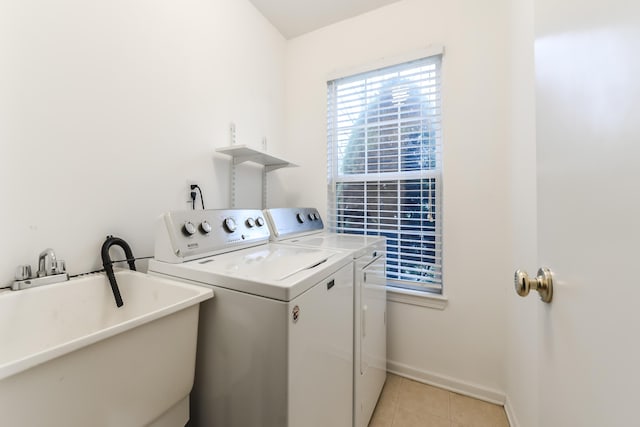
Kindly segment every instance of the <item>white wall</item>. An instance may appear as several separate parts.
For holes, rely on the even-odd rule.
[[[534,275],[537,269],[536,164],[535,113],[534,56],[534,9],[532,0],[512,0],[510,40],[511,44],[510,84],[511,88],[509,131],[511,166],[510,170],[512,234],[512,270],[520,268]],[[513,427],[539,426],[538,408],[539,380],[538,354],[539,334],[537,310],[541,303],[536,294],[522,298],[510,290],[507,303],[506,391],[508,399],[506,408]]]
[[[130,242],[136,256],[152,255],[154,218],[166,210],[187,208],[187,179],[196,180],[202,188],[208,208],[228,207],[229,159],[213,153],[215,147],[229,145],[229,121],[236,122],[238,142],[260,147],[263,135],[274,145],[283,138],[283,109],[285,40],[247,0],[136,1],[114,0],[109,2],[12,0],[0,3],[0,237],[0,285],[12,281],[15,265],[36,262],[38,253],[46,247],[54,248],[73,274],[100,268],[99,249],[107,233],[117,235]],[[250,167],[241,176],[238,206],[260,206],[260,172]]]
[[[326,79],[331,72],[362,66],[382,58],[399,55],[434,44],[444,44],[446,51],[443,63],[444,207],[444,285],[449,304],[444,311],[397,303],[389,303],[389,359],[391,368],[434,382],[459,388],[498,400],[504,397],[505,301],[510,290],[512,273],[508,248],[510,242],[507,128],[509,4],[506,0],[479,2],[472,0],[406,0],[291,40],[287,43],[286,66],[286,152],[304,167],[284,171],[272,181],[285,190],[272,197],[272,205],[312,205],[326,211]]]

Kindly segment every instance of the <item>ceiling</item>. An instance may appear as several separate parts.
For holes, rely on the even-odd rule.
[[[400,0],[250,0],[261,13],[282,33],[285,38],[290,39],[300,35],[320,28],[367,12],[398,1]]]

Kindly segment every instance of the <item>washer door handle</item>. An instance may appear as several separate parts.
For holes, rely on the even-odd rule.
[[[368,306],[363,304],[361,312],[361,324],[362,338],[366,338],[366,322]]]

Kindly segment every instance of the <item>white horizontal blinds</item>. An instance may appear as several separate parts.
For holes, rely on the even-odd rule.
[[[338,232],[387,236],[387,279],[391,285],[442,292],[441,182],[441,108],[440,73],[441,55],[406,63],[328,82],[329,225]]]

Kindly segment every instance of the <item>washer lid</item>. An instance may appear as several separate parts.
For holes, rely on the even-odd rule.
[[[372,250],[384,251],[386,239],[384,237],[376,236],[330,233],[322,233],[303,236],[282,241],[282,243],[286,243],[318,248],[323,249],[335,250],[336,249],[349,251],[355,259],[359,258]]]
[[[211,285],[217,286],[288,302],[345,265],[351,262],[351,256],[344,252],[319,249],[282,244],[271,243],[174,265],[151,259],[148,270]]]

